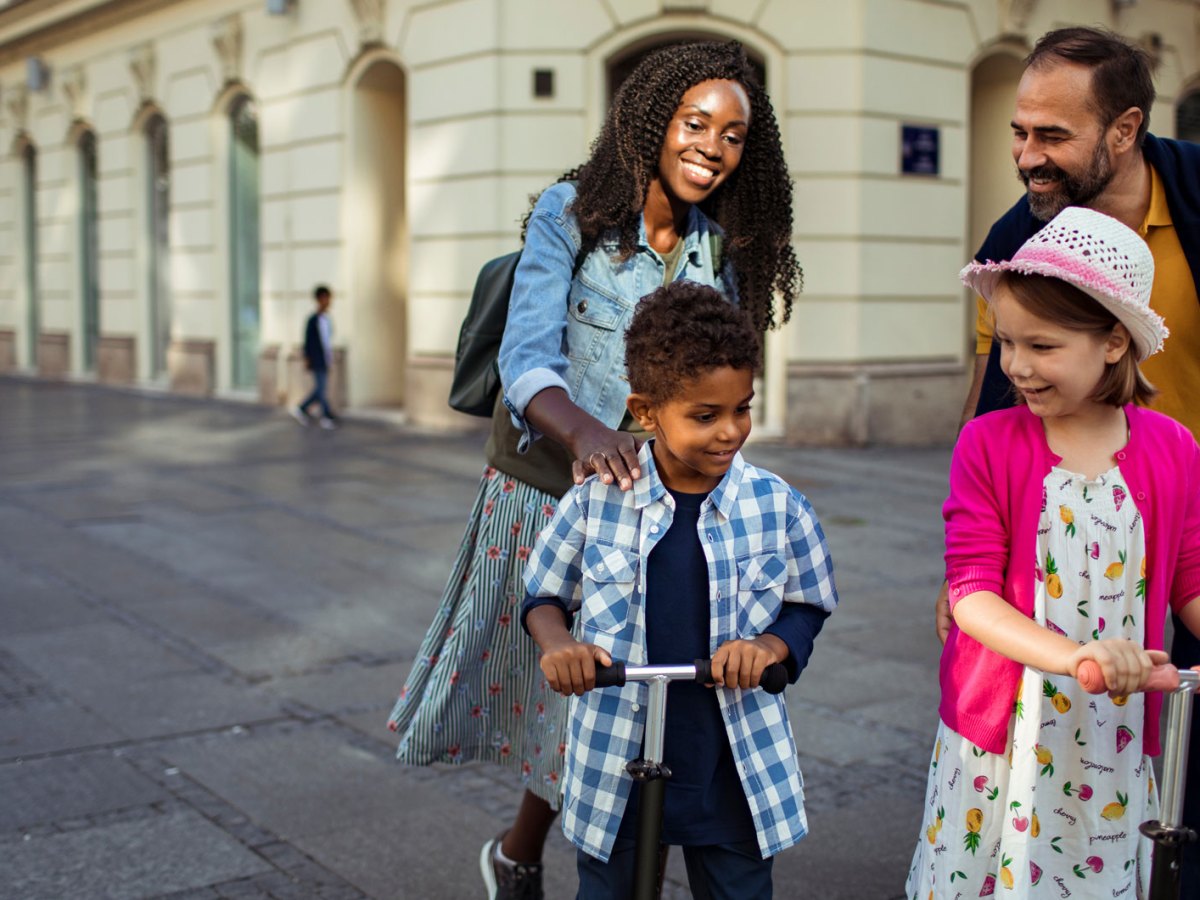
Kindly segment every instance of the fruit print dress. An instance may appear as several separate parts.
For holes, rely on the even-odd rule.
[[[924,821],[905,889],[909,900],[989,897],[1032,898],[1143,898],[1147,890],[1151,844],[1137,832],[1139,823],[1158,816],[1158,798],[1149,758],[1142,753],[1143,694],[1116,699],[1086,694],[1072,677],[1046,674],[1027,667],[1018,686],[1010,727],[1009,755],[986,753],[941,723],[933,754]],[[1035,621],[1082,644],[1090,639],[1121,637],[1143,642],[1145,602],[1144,523],[1116,467],[1093,481],[1056,467],[1045,479],[1039,530]]]

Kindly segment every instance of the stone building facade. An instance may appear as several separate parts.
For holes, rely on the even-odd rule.
[[[759,430],[810,443],[921,443],[952,438],[965,386],[972,309],[954,276],[993,218],[1020,194],[1011,163],[1008,122],[1021,59],[1040,33],[1066,23],[1103,24],[1144,43],[1157,60],[1156,134],[1194,136],[1200,127],[1200,3],[1188,0],[187,0],[10,0],[0,3],[0,370],[282,403],[305,387],[297,347],[315,283],[335,288],[336,392],[352,409],[393,411],[430,425],[462,425],[445,406],[454,343],[479,264],[514,248],[529,197],[585,156],[615,81],[639,55],[662,43],[693,37],[740,39],[762,66],[779,118],[795,187],[795,246],[805,270],[805,292],[791,324],[769,338]]]

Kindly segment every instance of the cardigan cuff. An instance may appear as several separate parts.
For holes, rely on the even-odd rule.
[[[1173,586],[1173,595],[1171,599],[1171,610],[1177,614],[1193,600],[1200,597],[1200,572],[1190,578],[1184,578]]]
[[[949,602],[951,609],[962,599],[973,593],[985,591],[991,592],[1003,597],[1003,582],[975,569],[967,569],[960,571],[948,573],[949,597]]]

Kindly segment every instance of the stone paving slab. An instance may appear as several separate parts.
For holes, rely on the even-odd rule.
[[[18,828],[41,825],[133,807],[141,807],[166,800],[168,796],[158,785],[141,775],[120,758],[110,754],[87,755],[65,760],[36,760],[0,768],[0,796],[5,800],[0,806],[0,832]]]
[[[347,827],[362,819],[378,822],[390,821],[405,806],[406,783],[396,777],[389,760],[378,748],[373,753],[346,741],[337,729],[295,726],[284,730],[248,728],[236,735],[228,732],[198,740],[173,744],[162,751],[169,760],[202,786],[245,812],[253,820],[285,840],[301,835],[317,835]],[[309,773],[308,777],[297,779],[297,773]]]
[[[102,746],[122,741],[126,736],[110,723],[71,700],[55,697],[39,698],[0,707],[0,766],[6,761],[15,761],[40,755]]]
[[[4,856],[2,883],[5,895],[24,900],[61,900],[66,897],[148,898],[268,871],[270,865],[193,811],[179,811],[164,815],[152,815],[136,821],[45,836],[11,843],[0,848]]]
[[[378,715],[376,711],[390,712],[410,667],[408,660],[401,662],[386,662],[375,664],[348,664],[295,676],[274,678],[262,687],[263,691],[301,703],[312,709],[330,713],[372,712],[379,729],[383,728],[385,715]]]
[[[118,726],[127,739],[140,740],[192,732],[201,732],[279,718],[284,713],[279,704],[268,698],[249,693],[245,686],[208,673],[174,673],[151,681],[137,681],[117,690],[77,685],[71,691],[99,715]]]
[[[72,588],[38,574],[25,571],[13,560],[0,557],[0,585],[2,585],[4,622],[3,632],[8,635],[17,635],[65,627],[107,622],[108,618],[106,614],[83,601]]]

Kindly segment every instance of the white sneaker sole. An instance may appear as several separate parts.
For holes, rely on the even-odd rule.
[[[487,891],[487,900],[495,900],[498,892],[498,886],[495,876],[494,867],[492,862],[496,840],[492,838],[483,845],[480,855],[480,869]]]

